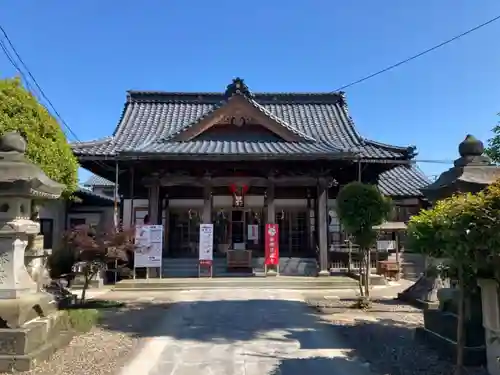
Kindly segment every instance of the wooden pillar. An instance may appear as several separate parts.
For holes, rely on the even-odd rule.
[[[166,256],[169,252],[169,240],[170,232],[169,234],[170,225],[169,221],[170,217],[169,202],[169,197],[166,193],[164,197],[165,201],[165,213],[164,234],[164,238],[163,255]]]
[[[311,214],[313,210],[313,200],[310,192],[308,188],[307,193],[307,226],[308,246],[308,250],[309,254],[315,254],[314,241],[314,223],[311,218],[313,218]]]
[[[400,258],[399,237],[399,233],[400,232],[396,231],[394,236],[395,240],[396,256],[397,269],[397,273],[396,280],[399,281],[401,277],[401,271]]]
[[[266,195],[267,217],[267,223],[270,224],[274,224],[276,221],[275,199],[275,188],[274,184],[270,181],[268,186],[267,188]]]
[[[212,194],[212,189],[211,184],[209,180],[206,180],[204,185],[203,188],[203,198],[204,200],[202,216],[202,223],[207,224],[211,224],[212,222],[212,203],[213,199]]]
[[[318,227],[317,229],[319,253],[320,269],[319,276],[329,276],[330,274],[328,267],[328,230],[327,197],[327,193],[328,185],[326,179],[319,179],[317,187],[318,194],[317,195],[317,212],[318,220],[317,218]]]
[[[129,193],[130,197],[130,214],[129,219],[130,217],[130,222],[128,223],[128,227],[130,228],[135,227],[136,224],[135,219],[134,200],[135,196],[134,192],[135,182],[135,174],[134,167],[133,165],[130,169],[130,189]]]
[[[159,220],[161,220],[159,209],[160,205],[160,187],[157,182],[149,187],[148,202],[148,211],[149,219],[151,224],[158,224]]]

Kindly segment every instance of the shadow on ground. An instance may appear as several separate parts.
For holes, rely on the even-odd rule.
[[[404,320],[404,316],[416,313],[402,311],[400,320],[386,319],[366,320],[360,319],[348,321],[336,319],[334,314],[327,318],[314,313],[304,302],[286,300],[255,299],[247,300],[187,301],[171,303],[141,303],[129,305],[124,309],[109,312],[102,324],[103,328],[141,337],[170,337],[180,343],[188,341],[193,354],[210,358],[206,345],[196,348],[197,344],[213,343],[226,347],[230,351],[246,342],[244,348],[249,350],[251,355],[276,361],[276,367],[271,374],[343,374],[356,373],[348,366],[361,365],[355,359],[359,358],[370,363],[371,368],[377,373],[396,375],[447,375],[453,373],[453,364],[439,358],[434,351],[415,341],[414,336],[415,325]],[[482,369],[468,369],[467,374],[474,375],[488,374]],[[294,357],[279,358],[284,353],[295,353]],[[364,312],[358,310],[358,316]],[[348,358],[342,358],[343,353]]]
[[[414,336],[416,325],[399,320],[387,319],[379,319],[375,322],[362,320],[357,320],[348,326],[339,322],[332,321],[332,326],[342,337],[345,344],[353,349],[348,355],[357,357],[369,362],[373,370],[377,373],[396,375],[413,375],[417,374],[434,375],[454,375],[454,364],[448,360],[440,358],[435,351],[416,340]],[[466,368],[464,373],[472,375],[487,375],[486,368]]]
[[[314,375],[337,375],[360,374],[359,364],[345,358],[338,358],[313,357],[309,358],[297,358],[289,359],[277,358],[278,364],[268,375],[303,375],[307,374]],[[370,374],[369,366],[366,366],[366,375]],[[331,371],[335,368],[334,372]]]
[[[280,331],[284,334],[310,336],[314,336],[314,331],[318,329],[327,329],[328,325],[321,321],[317,315],[310,314],[310,310],[305,303],[298,301],[256,299],[252,300],[187,301],[167,303],[143,303],[129,304],[126,308],[109,310],[101,323],[101,327],[109,330],[118,331],[142,337],[170,337],[180,340],[189,340],[203,342],[223,342],[247,341],[267,337],[273,331]],[[144,329],[145,325],[150,325],[149,329]]]

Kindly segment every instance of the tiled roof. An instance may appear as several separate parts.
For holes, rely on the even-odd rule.
[[[79,187],[76,192],[76,195],[80,197],[83,201],[82,204],[85,204],[86,198],[91,198],[89,199],[93,201],[91,202],[96,202],[102,205],[107,205],[105,206],[112,205],[114,202],[114,198],[101,194],[96,193],[90,190],[85,188]]]
[[[91,175],[83,184],[83,186],[88,187],[101,187],[114,186],[114,183],[106,179],[96,175]]]
[[[399,197],[418,197],[422,196],[420,189],[429,185],[430,181],[423,173],[420,169],[415,166],[401,165],[382,173],[379,177],[379,181],[378,185],[381,192],[386,196]],[[113,182],[106,180],[99,176],[93,175],[86,183],[87,186],[101,186],[105,182],[110,184],[106,186],[114,186]]]
[[[225,141],[205,140],[203,141],[173,142],[155,142],[140,146],[135,150],[141,152],[166,154],[189,155],[228,155],[267,156],[268,158],[279,157],[283,157],[283,155],[303,157],[307,155],[314,156],[329,155],[333,157],[343,151],[330,144],[311,142],[287,142],[283,141],[279,142],[263,141]]]
[[[378,185],[380,190],[384,195],[394,197],[419,197],[423,196],[421,189],[429,185],[430,181],[417,166],[413,166],[401,165],[382,173],[379,177],[379,181]]]
[[[413,155],[413,149],[382,144],[365,139],[358,134],[348,113],[345,99],[342,93],[250,93],[242,81],[235,80],[225,93],[176,93],[129,91],[127,101],[118,125],[112,136],[95,141],[75,143],[71,146],[77,156],[112,156],[122,152],[173,155],[207,154],[214,155],[227,152],[232,154],[257,155],[285,154],[309,156],[330,155],[344,153],[350,153],[364,158],[383,159],[407,159]],[[172,137],[185,131],[218,108],[225,105],[232,98],[227,94],[232,85],[231,95],[241,95],[247,99],[250,104],[279,124],[299,137],[302,141],[292,142],[278,141],[274,142],[222,141],[197,141],[171,142]],[[246,90],[233,90],[238,82],[244,85]]]

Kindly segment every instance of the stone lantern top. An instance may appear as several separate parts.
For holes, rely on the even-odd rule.
[[[7,132],[0,139],[0,196],[5,196],[30,197],[40,199],[58,199],[64,189],[64,185],[58,183],[49,178],[40,168],[25,158],[26,146],[26,141],[18,132]]]
[[[482,142],[473,136],[469,134],[459,145],[458,149],[460,158],[454,161],[455,167],[462,167],[468,165],[476,165],[474,166],[483,165],[492,165],[491,159],[488,156],[484,155],[484,146]]]
[[[440,175],[436,180],[421,191],[431,202],[448,197],[456,193],[462,193],[467,192],[476,193],[486,187],[500,178],[500,167],[493,164],[488,156],[484,155],[484,146],[482,142],[471,135],[467,135],[465,139],[459,144],[458,149],[460,157],[454,161],[454,166]]]

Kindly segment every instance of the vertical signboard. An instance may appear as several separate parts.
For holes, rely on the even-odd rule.
[[[163,226],[159,225],[141,225],[136,227],[135,239],[134,266],[136,268],[146,267],[147,268],[162,267],[163,230]]]
[[[199,258],[200,264],[211,264],[213,260],[213,243],[214,237],[213,228],[213,224],[200,224],[199,251]]]
[[[272,265],[279,266],[279,228],[278,224],[266,224],[265,239],[265,265]]]

